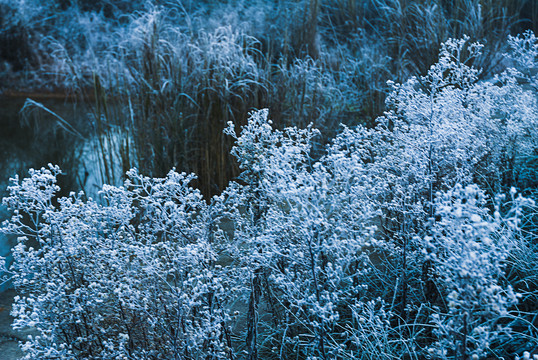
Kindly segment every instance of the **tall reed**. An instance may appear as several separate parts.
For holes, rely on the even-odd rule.
[[[230,141],[220,133],[227,121],[244,124],[248,111],[268,107],[277,126],[314,124],[323,131],[322,144],[337,131],[339,123],[374,125],[374,118],[383,112],[388,80],[402,81],[413,75],[424,74],[437,59],[438,46],[449,37],[460,37],[464,34],[485,44],[484,56],[474,62],[487,77],[498,65],[499,54],[503,52],[506,36],[517,24],[524,10],[535,5],[527,1],[491,0],[365,0],[287,0],[278,2],[257,0],[206,2],[181,1],[121,3],[101,2],[92,5],[88,2],[79,2],[79,6],[66,6],[52,3],[23,8],[23,1],[6,4],[22,20],[25,33],[32,33],[36,57],[47,74],[40,75],[44,80],[79,94],[84,103],[91,103],[89,123],[74,126],[94,134],[100,164],[98,172],[103,182],[118,182],[122,170],[136,165],[149,175],[162,176],[172,167],[199,174],[198,184],[205,194],[215,194],[239,173],[229,155]]]

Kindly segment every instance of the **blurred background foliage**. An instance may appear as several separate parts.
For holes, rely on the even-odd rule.
[[[167,1],[57,0],[44,1],[0,0],[0,91],[58,92],[75,98],[79,115],[76,119],[65,119],[83,136],[77,151],[94,153],[90,164],[69,157],[75,174],[90,173],[98,184],[120,182],[126,169],[134,167],[151,176],[163,176],[171,167],[198,174],[197,186],[207,195],[217,194],[240,172],[229,154],[232,142],[221,133],[228,120],[242,126],[253,109],[268,108],[277,128],[293,125],[303,127],[312,122],[323,133],[318,139],[319,149],[338,132],[340,124],[374,126],[376,117],[384,113],[388,80],[402,82],[412,76],[424,75],[437,60],[440,44],[450,38],[466,36],[485,45],[482,57],[468,61],[482,70],[480,77],[489,78],[505,65],[501,61],[508,35],[537,29],[538,5],[534,0],[278,0]],[[79,179],[77,186],[84,188],[88,185]],[[71,138],[67,146],[77,149]]]

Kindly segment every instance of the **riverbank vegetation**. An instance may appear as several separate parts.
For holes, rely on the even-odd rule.
[[[27,34],[30,54],[17,71],[41,86],[67,89],[80,99],[88,121],[60,123],[66,133],[82,138],[86,151],[95,154],[100,191],[59,196],[60,167],[52,165],[13,179],[3,203],[13,212],[0,231],[20,237],[13,251],[14,263],[6,273],[20,294],[14,304],[15,328],[35,328],[39,334],[21,345],[28,359],[493,359],[538,356],[538,263],[536,206],[538,138],[538,40],[531,30],[513,33],[533,26],[534,3],[521,1],[309,1],[205,2],[59,2],[20,9],[21,2],[0,3],[21,18],[9,34]]]
[[[372,126],[385,109],[385,98],[390,89],[386,81],[403,82],[411,76],[423,76],[438,59],[440,44],[450,38],[460,38],[465,35],[484,44],[483,55],[474,59],[474,65],[481,70],[480,78],[490,77],[501,68],[502,53],[507,50],[506,36],[533,28],[538,9],[532,1],[409,1],[405,0],[335,1],[122,1],[4,1],[0,3],[2,30],[0,44],[5,90],[37,89],[66,92],[78,98],[79,112],[86,116],[70,125],[93,140],[99,163],[86,170],[98,179],[98,184],[108,183],[121,184],[122,173],[135,166],[148,175],[163,176],[173,167],[198,174],[196,185],[206,195],[218,194],[240,172],[229,153],[232,143],[220,132],[228,121],[244,126],[251,110],[268,108],[277,128],[293,125],[303,127],[312,122],[322,133],[321,146],[337,133],[339,124]]]

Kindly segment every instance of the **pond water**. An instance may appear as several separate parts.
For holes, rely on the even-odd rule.
[[[6,189],[9,183],[9,178],[17,174],[21,177],[26,176],[29,168],[41,168],[50,162],[55,163],[61,162],[72,157],[68,155],[73,153],[73,149],[69,149],[68,140],[62,144],[62,140],[55,129],[53,129],[54,123],[44,114],[35,113],[29,117],[27,122],[23,121],[21,112],[27,97],[23,96],[2,96],[0,102],[0,199],[8,193]],[[42,104],[67,120],[74,120],[76,112],[74,104],[61,98],[33,96],[32,99]],[[14,244],[15,238],[0,235],[0,256],[7,257],[10,262],[10,249]],[[0,221],[6,220],[8,214],[6,208],[0,205]],[[0,292],[7,289],[10,284],[1,284]],[[77,184],[70,184],[73,189]]]

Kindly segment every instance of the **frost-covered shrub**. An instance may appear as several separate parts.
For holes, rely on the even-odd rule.
[[[508,71],[499,75],[490,81],[478,81],[479,71],[467,63],[480,54],[480,44],[467,44],[467,39],[446,41],[441,50],[439,62],[432,66],[426,77],[412,78],[403,84],[395,86],[388,102],[391,109],[380,121],[380,129],[390,142],[391,151],[385,162],[394,168],[401,182],[413,182],[422,187],[423,195],[431,198],[436,189],[445,189],[459,183],[475,182],[486,185],[495,192],[509,189],[513,181],[511,172],[523,156],[535,149],[534,138],[537,107],[535,94],[516,83],[513,72]]]
[[[361,186],[365,180],[361,175],[361,159],[355,158],[357,167],[346,167],[345,150],[336,145],[330,148],[327,156],[318,161],[313,160],[310,155],[312,140],[317,133],[312,129],[287,128],[283,131],[273,129],[266,110],[252,114],[247,126],[237,135],[231,124],[226,131],[237,139],[232,152],[238,159],[246,186],[240,188],[235,184],[222,194],[231,209],[229,215],[234,224],[234,249],[241,264],[250,268],[252,278],[259,282],[257,301],[272,315],[262,324],[254,321],[252,327],[260,326],[260,337],[269,337],[270,345],[282,353],[293,353],[306,358],[314,357],[329,358],[354,355],[379,344],[374,341],[367,346],[356,339],[368,337],[368,326],[358,329],[350,326],[365,311],[369,310],[371,322],[385,324],[387,306],[382,303],[380,308],[367,307],[362,301],[375,300],[375,295],[384,292],[370,287],[375,253],[386,248],[375,237],[375,219],[378,214],[373,211],[368,196],[368,188]],[[252,354],[259,344],[250,343]],[[398,349],[398,343],[392,339],[394,349]],[[262,346],[259,351],[270,351]]]
[[[407,182],[390,173],[390,166],[380,154],[392,145],[384,139],[387,130],[345,129],[327,149],[327,154],[317,161],[310,157],[310,144],[316,133],[311,129],[301,130],[290,128],[281,131],[273,129],[266,110],[255,113],[239,135],[232,125],[225,131],[237,140],[232,152],[238,159],[245,185],[233,184],[222,195],[225,211],[234,228],[230,254],[233,265],[249,269],[251,292],[249,307],[254,310],[265,309],[268,318],[247,317],[249,354],[293,351],[306,357],[359,356],[383,346],[384,354],[417,353],[422,345],[429,344],[428,337],[409,338],[409,329],[424,326],[423,330],[432,327],[427,322],[433,319],[435,342],[429,347],[440,356],[457,358],[462,350],[482,357],[493,343],[497,346],[510,331],[501,325],[516,302],[515,292],[505,282],[503,270],[515,244],[512,228],[503,226],[514,222],[510,214],[503,218],[498,212],[494,219],[488,215],[484,193],[475,185],[464,188],[458,185],[437,201],[430,204],[421,179],[406,178]],[[386,216],[401,227],[383,228]],[[402,181],[397,189],[391,181]],[[411,321],[426,321],[422,325]],[[398,224],[398,215],[404,223]]]
[[[441,225],[433,225],[439,239],[434,247],[445,254],[437,263],[421,254],[429,246],[420,240],[432,236],[431,220],[438,216],[445,219],[448,215],[440,210],[434,201],[435,192],[452,190],[456,184],[464,184],[463,189],[472,190],[469,184],[475,183],[487,190],[491,197],[523,183],[519,177],[536,151],[536,115],[538,109],[534,90],[521,81],[522,73],[511,68],[487,81],[478,81],[479,70],[468,64],[480,53],[480,44],[467,44],[466,39],[448,41],[442,46],[439,63],[433,65],[427,75],[395,86],[388,99],[389,111],[379,119],[379,126],[375,130],[357,129],[344,131],[340,137],[356,141],[343,140],[342,144],[350,144],[362,150],[360,157],[367,159],[366,166],[377,191],[371,192],[372,204],[382,211],[381,224],[386,239],[394,245],[399,257],[398,271],[405,286],[395,286],[395,297],[406,310],[399,313],[403,317],[418,316],[424,307],[419,302],[431,304],[437,326],[435,333],[442,339],[437,342],[437,356],[457,358],[473,353],[480,358],[488,348],[498,348],[507,341],[505,325],[512,316],[506,311],[515,305],[514,294],[502,274],[508,263],[526,261],[530,258],[515,259],[520,247],[526,248],[532,232],[528,226],[524,236],[502,231],[501,220],[484,219],[485,213],[475,206],[476,223],[469,221],[469,230],[461,235],[464,221],[453,214]],[[500,242],[471,251],[468,247],[476,246],[481,240],[470,241],[475,237],[484,233]],[[528,40],[515,52],[519,58],[535,58]],[[464,267],[471,263],[478,267],[472,276],[457,281],[456,275],[469,270]],[[491,289],[488,300],[473,293],[476,286]],[[452,248],[456,232],[460,236],[459,249]],[[494,206],[490,199],[489,205],[480,205],[483,209]],[[481,254],[477,259],[470,258],[472,254]],[[452,292],[442,286],[452,286]],[[525,215],[521,210],[517,218]]]
[[[535,93],[518,82],[510,69],[489,81],[478,81],[479,70],[470,65],[471,60],[480,54],[481,44],[468,44],[468,39],[448,40],[442,47],[438,61],[425,76],[410,79],[402,84],[395,84],[387,102],[389,109],[378,121],[378,126],[373,129],[357,128],[344,130],[334,141],[333,148],[341,148],[339,159],[328,153],[333,164],[337,161],[345,164],[342,175],[356,174],[351,179],[360,179],[360,188],[367,196],[369,209],[377,214],[378,236],[385,238],[393,250],[391,255],[395,262],[395,268],[386,273],[399,274],[394,281],[395,300],[402,315],[407,305],[424,301],[422,277],[428,278],[421,245],[416,239],[422,238],[428,230],[428,219],[435,215],[434,197],[437,191],[445,191],[460,183],[466,185],[475,183],[487,190],[491,196],[507,190],[516,183],[517,170],[536,149],[536,117],[538,106]]]
[[[103,186],[102,201],[84,200],[81,194],[59,199],[54,198],[57,191],[56,177],[61,172],[56,166],[49,169],[31,170],[30,177],[21,181],[14,179],[4,203],[16,213],[3,230],[22,236],[14,250],[13,281],[20,294],[13,305],[14,328],[35,328],[39,334],[23,344],[27,359],[76,358],[118,359],[123,358],[151,359],[184,356],[191,358],[226,358],[230,350],[229,316],[224,306],[234,295],[229,286],[230,276],[223,273],[232,271],[215,265],[216,255],[211,244],[219,237],[208,225],[208,207],[198,191],[188,187],[194,176],[170,172],[164,179],[151,179],[130,171],[124,187]]]
[[[491,216],[485,207],[486,201],[484,193],[475,185],[470,185],[464,188],[458,184],[447,192],[438,194],[435,202],[436,216],[441,218],[431,226],[431,235],[425,236],[423,250],[426,260],[430,264],[436,288],[446,300],[442,310],[432,315],[432,321],[436,327],[434,332],[438,339],[430,351],[443,359],[450,358],[463,359],[473,356],[480,358],[486,357],[494,345],[498,346],[509,338],[509,329],[503,325],[502,316],[506,317],[510,308],[517,303],[517,297],[511,286],[506,283],[504,269],[507,260],[516,245],[511,231],[515,225],[510,218],[505,226],[498,210]]]
[[[510,47],[510,51],[505,56],[512,61],[515,69],[520,72],[530,80],[534,80],[533,85],[536,86],[536,76],[537,74],[536,69],[538,57],[538,40],[532,31],[528,31],[517,36],[508,36],[508,43]]]

